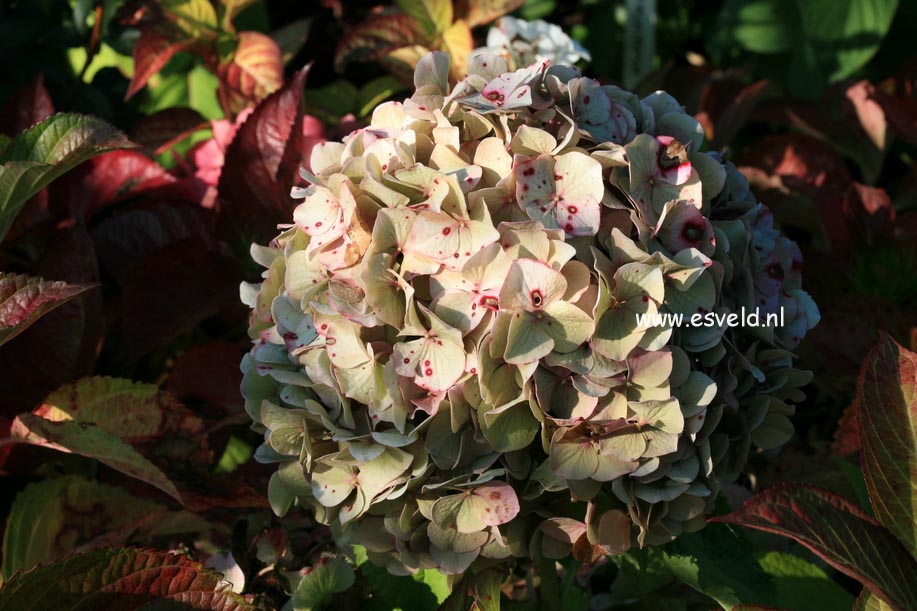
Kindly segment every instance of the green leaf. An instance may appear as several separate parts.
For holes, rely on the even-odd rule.
[[[820,607],[826,609],[850,609],[854,602],[853,597],[826,574],[821,568],[802,558],[786,553],[771,551],[759,557],[759,562],[767,573],[772,576],[776,591],[776,605],[791,611],[809,611],[812,607],[812,602],[817,600]]]
[[[250,444],[236,435],[231,435],[224,450],[223,454],[217,464],[216,469],[218,473],[229,473],[248,461],[253,456],[253,450]]]
[[[372,80],[361,88],[356,97],[357,116],[361,118],[369,116],[376,107],[396,94],[404,90],[404,86],[399,80],[392,76],[386,75]]]
[[[209,30],[216,30],[218,26],[216,11],[209,0],[161,0],[159,4],[168,18],[175,23],[182,32],[190,38],[195,38]]]
[[[59,281],[46,281],[41,278],[0,272],[0,346],[12,339],[28,328],[44,315],[94,286],[92,285],[70,284]]]
[[[0,611],[42,611],[50,609],[84,610],[97,609],[137,609],[142,607],[145,611],[165,611],[169,609],[236,611],[254,611],[255,607],[247,603],[239,596],[224,588],[221,575],[207,569],[186,557],[166,552],[131,548],[106,548],[70,556],[61,561],[15,574],[0,590]]]
[[[74,114],[55,114],[18,135],[14,140],[0,155],[0,242],[4,238],[19,212],[29,199],[54,180],[81,163],[106,151],[133,146],[122,133],[98,118]]]
[[[797,0],[806,44],[813,52],[816,65],[824,71],[830,83],[847,78],[869,61],[877,51],[891,24],[897,8],[898,0]]]
[[[308,91],[309,111],[313,113],[317,112],[330,117],[339,118],[355,110],[358,103],[359,92],[351,82],[342,79],[333,82],[323,87]]]
[[[220,104],[216,94],[219,83],[218,77],[201,65],[197,65],[187,72],[187,94],[188,106],[199,113],[208,120],[218,120],[224,118],[225,114]]]
[[[42,446],[68,453],[73,453],[95,459],[112,468],[125,474],[153,485],[181,502],[181,498],[175,486],[162,471],[129,445],[114,435],[95,425],[68,421],[53,422],[26,412],[16,417],[11,428],[11,437],[25,443]]]
[[[795,0],[727,0],[720,13],[720,29],[747,50],[757,53],[776,53],[791,50],[798,41],[800,25],[800,19]]]
[[[912,554],[917,556],[917,354],[906,350],[884,333],[880,337],[879,345],[867,356],[860,375],[856,403],[862,445],[861,460],[867,487],[876,518],[897,537]]]
[[[91,377],[63,387],[52,393],[31,413],[20,414],[13,423],[10,436],[20,441],[93,458],[127,475],[146,481],[181,501],[178,491],[166,475],[138,451],[150,449],[167,436],[172,447],[181,447],[191,461],[207,458],[201,442],[204,432],[202,420],[154,385],[134,383],[128,380],[103,377]]]
[[[452,0],[395,0],[406,14],[414,18],[427,38],[431,39],[444,32],[452,23],[453,19]]]
[[[143,538],[204,530],[208,528],[207,521],[186,511],[170,511],[164,506],[147,499],[141,499],[125,490],[76,476],[67,476],[29,484],[14,500],[6,525],[3,541],[3,580],[7,581],[16,571],[30,568],[38,564],[65,557],[75,549],[131,541],[139,541]]]
[[[663,554],[651,553],[649,549],[631,549],[628,553],[611,556],[610,560],[619,568],[611,586],[610,595],[615,600],[634,599],[661,589],[673,581],[674,575],[668,568],[663,558]]]
[[[281,50],[284,64],[288,63],[299,51],[308,39],[309,34],[313,22],[312,18],[304,18],[288,23],[271,33],[271,36]]]
[[[557,0],[530,0],[523,4],[520,11],[520,15],[522,19],[529,21],[537,19],[543,19],[547,17],[556,10]]]
[[[98,426],[129,443],[146,441],[161,435],[179,435],[197,438],[204,433],[203,421],[178,402],[175,398],[155,385],[139,383],[124,379],[98,376],[81,379],[74,383],[63,386],[46,397],[40,406],[33,411],[34,415],[53,421],[74,421]]]
[[[878,596],[900,609],[917,608],[917,584],[912,577],[917,571],[917,562],[891,533],[851,503],[829,491],[798,484],[784,484],[758,494],[733,513],[714,517],[711,521],[741,525],[791,538],[804,546],[835,568],[862,583]]]
[[[326,557],[313,566],[310,572],[302,578],[293,593],[292,600],[294,611],[301,611],[315,608],[329,602],[335,593],[342,592],[351,587],[355,580],[353,567],[340,557]]]
[[[448,597],[450,593],[446,576],[433,569],[421,570],[413,576],[394,576],[384,569],[367,562],[361,565],[360,570],[370,584],[372,598],[360,606],[365,611],[435,611]]]
[[[711,597],[727,609],[742,603],[755,603],[774,606],[774,582],[753,556],[751,546],[747,539],[734,529],[720,525],[710,525],[698,533],[683,534],[662,549],[661,558],[669,570],[690,587]]]
[[[834,462],[839,466],[840,470],[853,490],[856,499],[861,509],[872,517],[875,517],[862,469],[842,458],[836,458]]]
[[[893,611],[891,607],[882,600],[871,593],[868,589],[864,588],[856,600],[854,605],[851,611]]]

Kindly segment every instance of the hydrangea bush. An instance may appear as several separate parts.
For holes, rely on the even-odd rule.
[[[280,464],[268,487],[272,507],[281,515],[295,502],[312,509],[342,540],[362,543],[373,561],[398,574],[431,567],[460,574],[480,558],[496,560],[533,555],[590,560],[638,545],[658,545],[703,526],[720,491],[737,478],[752,451],[778,447],[793,434],[789,418],[809,376],[793,367],[793,349],[818,319],[818,309],[801,287],[800,249],[773,228],[772,216],[733,165],[703,150],[703,130],[672,97],[661,91],[644,98],[543,60],[512,72],[502,56],[482,51],[471,58],[468,77],[450,88],[447,55],[431,53],[418,64],[412,98],[378,106],[368,127],[314,148],[291,224],[268,246],[252,246],[253,258],[266,268],[263,283],[243,286],[243,299],[251,308],[252,350],[242,363],[246,409],[266,439],[255,458]],[[765,315],[783,310],[785,325],[778,328],[640,326],[637,314],[737,312],[742,308]]]

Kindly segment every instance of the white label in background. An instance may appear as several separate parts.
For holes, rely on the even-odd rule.
[[[643,77],[652,69],[655,46],[656,6],[656,0],[626,0],[627,17],[624,47],[623,84],[626,89],[633,90]]]

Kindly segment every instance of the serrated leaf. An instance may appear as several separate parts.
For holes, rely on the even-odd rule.
[[[39,73],[32,81],[18,90],[6,103],[0,110],[0,132],[12,137],[55,113],[53,103],[44,83],[44,73]]]
[[[58,114],[50,117],[18,135],[0,155],[0,233],[0,241],[5,236],[19,212],[28,200],[51,182],[79,164],[106,151],[132,146],[123,133],[98,118],[74,114]]]
[[[152,153],[158,155],[170,149],[196,131],[210,126],[199,112],[187,107],[172,107],[142,118],[136,122],[130,132],[130,139]]]
[[[151,77],[158,73],[176,53],[187,50],[192,47],[194,41],[182,38],[176,40],[173,30],[154,26],[143,27],[139,38],[133,49],[133,56],[134,72],[124,98],[126,100],[131,98],[145,86]]]
[[[263,100],[241,126],[226,152],[225,161],[218,186],[222,208],[220,218],[224,230],[244,244],[250,244],[253,240],[264,244],[275,231],[277,223],[287,222],[294,206],[289,194],[303,157],[303,88],[308,70],[307,66],[294,74],[283,87]]]
[[[414,20],[407,15],[398,14],[372,16],[348,31],[340,40],[334,54],[334,63],[338,72],[342,72],[346,64],[355,61],[376,61],[396,50],[416,43],[420,36]]]
[[[166,435],[200,436],[204,432],[202,420],[179,403],[170,395],[151,384],[137,383],[130,380],[106,377],[90,377],[62,387],[49,395],[32,414],[53,421],[72,421],[98,426],[129,443],[143,442]]]
[[[833,493],[814,487],[797,484],[784,484],[758,494],[733,513],[714,517],[710,521],[741,525],[791,538],[804,546],[840,571],[860,581],[874,593],[897,609],[909,609],[917,607],[917,583],[912,579],[917,569],[917,562],[894,536],[854,505]]]
[[[168,437],[173,444],[183,438],[188,442],[183,444],[192,459],[206,459],[201,441],[204,432],[201,420],[156,386],[112,378],[93,377],[64,386],[52,393],[31,413],[20,414],[13,422],[10,435],[19,441],[94,458],[117,470],[155,486],[181,501],[175,486],[164,473],[137,450],[155,446],[163,437]]]
[[[70,421],[53,422],[31,414],[22,414],[15,419],[11,428],[11,437],[21,442],[46,447],[67,453],[73,453],[95,459],[112,468],[125,474],[153,485],[181,502],[181,498],[175,486],[162,471],[133,448],[114,435],[97,426]]]
[[[69,556],[61,561],[15,574],[0,590],[0,611],[43,611],[47,609],[89,610],[96,609],[138,609],[163,611],[167,609],[236,611],[255,611],[254,607],[224,587],[220,574],[206,569],[186,557],[162,551],[128,548],[107,548]]]
[[[3,542],[3,581],[8,580],[17,571],[64,557],[76,549],[136,541],[149,537],[199,531],[207,528],[207,521],[186,511],[174,512],[151,500],[139,498],[125,490],[76,476],[68,476],[30,484],[16,496],[7,519]]]
[[[271,38],[258,32],[245,31],[239,33],[238,45],[230,61],[221,65],[218,71],[220,82],[218,94],[222,107],[230,114],[236,114],[250,103],[256,103],[283,86],[283,62],[280,48]]]
[[[90,291],[49,313],[38,323],[0,348],[0,385],[3,389],[3,400],[6,416],[12,419],[17,413],[34,408],[52,389],[89,374],[94,367],[102,334],[102,291]],[[91,238],[83,225],[78,223],[70,227],[56,229],[47,235],[47,250],[33,272],[75,283],[93,283],[99,280],[99,270]]]
[[[878,344],[865,359],[860,375],[856,400],[858,421],[862,446],[861,460],[870,499],[877,519],[896,536],[913,555],[917,555],[917,355],[900,346],[886,334],[882,333]]]
[[[137,359],[156,349],[169,345],[175,338],[194,329],[197,324],[235,301],[237,297],[240,273],[236,261],[218,248],[205,248],[199,240],[190,237],[172,242],[156,250],[131,268],[122,283],[122,293],[124,342],[131,357]],[[224,213],[219,219],[230,222]]]
[[[93,287],[93,285],[77,284],[69,284],[59,281],[46,281],[39,277],[30,277],[25,275],[7,274],[0,272],[0,346],[20,334],[47,313]]]

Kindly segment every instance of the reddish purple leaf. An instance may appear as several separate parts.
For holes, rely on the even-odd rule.
[[[334,54],[335,67],[340,73],[348,63],[355,61],[362,62],[379,60],[392,51],[407,46],[422,43],[415,20],[403,13],[374,15],[351,29],[341,38]]]
[[[238,412],[243,404],[239,389],[242,381],[242,374],[238,366],[244,351],[233,343],[222,341],[215,341],[190,348],[178,356],[167,385],[168,390],[182,400],[196,400],[223,407],[226,411]]]
[[[893,131],[906,142],[912,145],[917,145],[917,100],[907,98],[902,96],[892,95],[881,92],[873,92],[873,98],[882,108]]]
[[[220,86],[217,92],[221,105],[228,115],[233,116],[249,105],[260,101],[278,89],[283,85],[283,62],[281,50],[272,38],[258,32],[245,31],[239,33],[238,45],[232,59],[219,67]]]
[[[167,345],[180,335],[190,330],[204,319],[228,306],[236,306],[238,299],[238,285],[242,277],[235,260],[216,250],[207,248],[196,239],[175,242],[138,261],[128,274],[123,286],[122,295],[124,336],[130,356],[135,359]]]
[[[861,460],[870,497],[877,519],[896,536],[912,554],[917,554],[917,456],[917,355],[900,346],[885,333],[881,333],[879,343],[866,358],[860,375],[856,403],[862,445]]]
[[[215,476],[204,469],[190,470],[176,474],[170,471],[180,492],[184,506],[190,511],[199,513],[211,510],[242,509],[266,509],[270,507],[268,498],[258,491],[267,489],[270,472],[264,465],[253,465],[253,470],[264,476],[253,478],[253,486],[239,479],[245,476],[245,469],[236,469],[232,474],[224,476]]]
[[[101,427],[93,424],[66,420],[52,421],[30,413],[23,413],[16,417],[11,428],[11,438],[20,443],[26,443],[66,453],[78,454],[95,460],[119,472],[158,488],[181,503],[181,498],[177,489],[164,472],[130,445]]]
[[[45,87],[43,74],[39,73],[33,81],[16,92],[0,111],[0,132],[12,137],[34,125],[53,114],[55,110],[51,99]]]
[[[715,120],[714,140],[710,148],[719,149],[733,141],[734,137],[750,118],[752,112],[768,91],[770,84],[767,80],[761,80],[742,89]]]
[[[859,451],[861,447],[860,435],[855,402],[846,408],[842,414],[838,422],[838,426],[834,434],[831,449],[832,453],[838,457],[845,457]]]
[[[11,417],[20,412],[31,409],[46,395],[60,386],[89,374],[92,370],[102,341],[102,291],[89,291],[79,299],[72,300],[51,312],[0,349],[0,391],[4,398],[0,413]],[[61,280],[71,284],[93,284],[99,282],[99,274],[92,242],[82,224],[64,229],[59,229],[43,237],[47,240],[48,250],[44,256],[30,271],[34,274]]]
[[[740,525],[791,538],[804,546],[835,568],[860,582],[895,608],[903,610],[917,608],[917,584],[912,577],[917,571],[917,562],[891,533],[856,506],[834,493],[810,486],[789,483],[780,485],[758,494],[732,513],[712,518],[708,521]]]
[[[105,269],[120,283],[125,283],[136,264],[169,244],[185,240],[195,241],[201,249],[212,249],[216,247],[215,227],[216,217],[214,212],[183,201],[152,198],[132,203],[119,210],[103,221],[93,230],[92,234],[101,267]]]
[[[155,385],[133,382],[129,380],[107,377],[90,377],[54,390],[32,413],[37,416],[53,421],[64,420],[95,424],[133,445],[144,444],[161,437],[182,435],[199,438],[204,434],[204,426],[202,420],[181,404],[172,396]]]
[[[101,155],[84,164],[51,186],[52,207],[60,217],[92,219],[96,214],[113,204],[144,193],[149,190],[175,184],[177,179],[156,162],[137,150],[119,150]]]
[[[33,611],[48,609],[104,609],[115,611],[143,608],[172,608],[189,610],[254,611],[255,607],[225,588],[222,576],[183,556],[163,551],[134,548],[105,548],[69,556],[59,561],[15,574],[0,591],[0,610]]]
[[[39,277],[31,277],[24,275],[0,273],[0,346],[12,339],[36,322],[42,316],[92,287],[92,285],[70,284],[59,281],[46,281]]]
[[[151,25],[142,27],[140,37],[133,50],[134,74],[125,96],[126,101],[138,92],[146,85],[150,78],[162,69],[175,53],[189,49],[195,41],[189,40],[174,40],[170,30]]]
[[[851,176],[841,156],[828,144],[814,137],[800,134],[783,134],[770,137],[759,143],[744,158],[742,162],[754,167],[775,183],[763,185],[792,190],[811,198],[814,202],[831,248],[841,248],[853,245],[857,235],[862,234],[862,218],[866,216],[855,190]]]
[[[168,150],[198,130],[208,127],[206,119],[193,109],[184,107],[171,107],[141,118],[134,126],[129,135],[132,141],[142,146],[154,155],[158,155]]]
[[[303,88],[309,66],[295,74],[283,87],[260,103],[242,125],[226,151],[225,160],[218,187],[221,206],[220,222],[222,235],[227,236],[246,248],[252,241],[265,242],[275,235],[277,223],[288,223],[295,205],[290,196],[290,190],[297,178],[298,168],[303,164]]]

